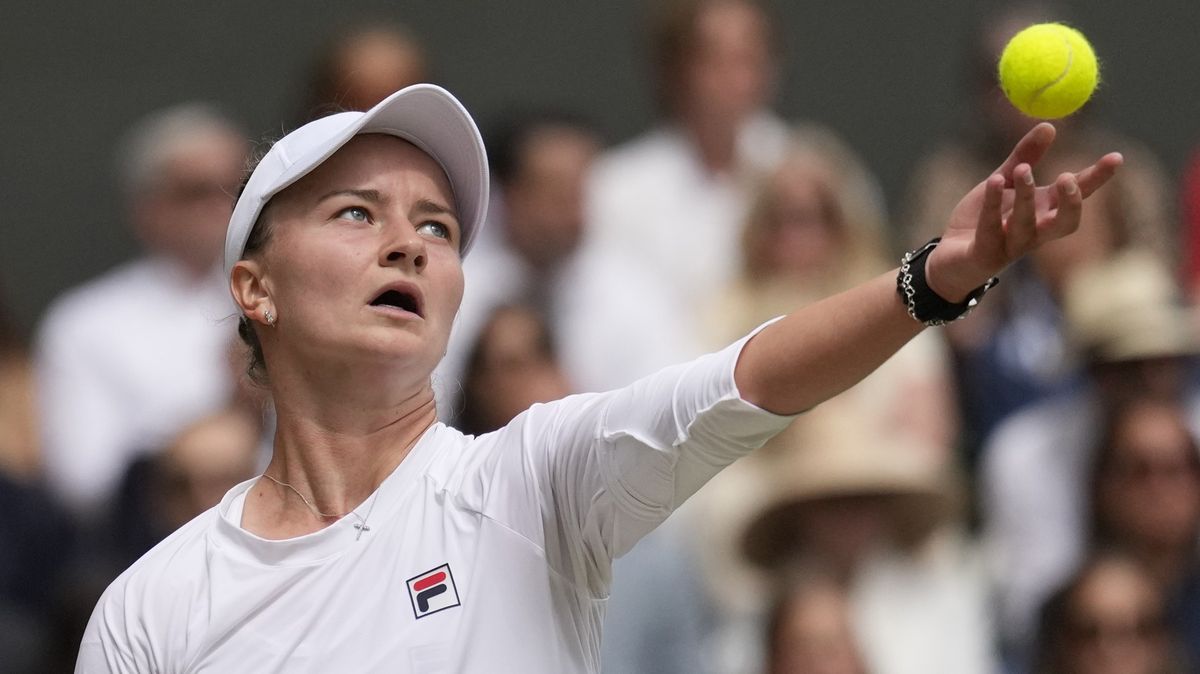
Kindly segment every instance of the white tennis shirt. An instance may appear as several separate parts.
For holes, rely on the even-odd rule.
[[[497,432],[474,438],[439,424],[429,428],[397,468],[356,511],[371,514],[361,535],[351,515],[318,532],[288,540],[264,540],[240,528],[242,505],[253,480],[237,485],[216,507],[193,520],[147,553],[108,588],[92,615],[81,646],[76,672],[336,672],[561,674],[598,671],[601,628],[612,563],[723,467],[763,443],[790,422],[740,399],[732,373],[745,338],[724,350],[665,370],[614,392],[581,395],[534,407]]]

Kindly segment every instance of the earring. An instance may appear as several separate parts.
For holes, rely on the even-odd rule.
[[[269,326],[274,326],[276,319],[275,315],[269,310],[264,311],[264,318],[266,322]]]

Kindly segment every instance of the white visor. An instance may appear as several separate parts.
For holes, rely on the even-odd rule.
[[[313,121],[291,132],[275,143],[255,168],[234,208],[227,231],[224,260],[226,276],[243,255],[246,243],[257,219],[271,198],[316,168],[356,135],[374,133],[393,135],[410,142],[428,154],[442,167],[451,184],[462,229],[460,251],[464,256],[483,225],[489,194],[489,174],[485,148],[477,127],[463,105],[443,88],[429,84],[418,84],[399,90],[366,112],[342,112]]]

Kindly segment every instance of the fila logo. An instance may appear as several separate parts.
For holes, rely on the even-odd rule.
[[[460,601],[448,563],[440,566],[409,579],[407,583],[415,617],[419,619],[446,609],[452,608],[460,605]]]

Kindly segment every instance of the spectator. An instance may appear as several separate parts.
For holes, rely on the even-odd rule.
[[[1106,554],[1088,561],[1063,588],[1048,601],[1042,611],[1036,674],[1182,674],[1189,671],[1174,654],[1175,641],[1166,629],[1165,608],[1162,592],[1147,572],[1127,558]]]
[[[470,279],[447,354],[437,373],[443,399],[452,397],[470,347],[488,316],[499,306],[526,304],[545,316],[551,332],[556,336],[560,362],[576,391],[605,390],[622,386],[682,358],[690,350],[679,345],[685,341],[668,318],[673,309],[655,286],[650,275],[623,256],[581,248],[584,230],[585,177],[601,145],[598,136],[585,121],[563,113],[544,112],[518,115],[495,135],[488,152],[505,203],[495,214],[498,234],[480,245],[465,262],[464,271]]]
[[[886,216],[879,187],[867,168],[839,138],[826,129],[809,126],[795,130],[783,161],[761,184],[743,225],[739,277],[710,303],[709,320],[714,344],[724,343],[775,317],[847,289],[896,266],[886,253]],[[929,332],[916,338],[848,394],[804,415],[788,433],[803,434],[803,428],[816,418],[840,414],[851,415],[887,434],[901,433],[939,455],[937,461],[952,461],[952,446],[957,428],[945,353],[940,334]],[[777,443],[790,446],[820,443],[823,439],[811,436],[802,441],[790,440]]]
[[[1077,273],[1066,285],[1063,301],[1069,339],[1086,366],[1088,377],[1086,387],[1038,403],[1014,415],[999,427],[983,451],[981,478],[985,533],[995,560],[1003,633],[1011,655],[1020,658],[1031,641],[1035,611],[1053,587],[1064,581],[1083,557],[1087,527],[1087,476],[1106,412],[1130,397],[1153,396],[1183,405],[1192,428],[1200,424],[1200,398],[1186,386],[1187,359],[1197,351],[1197,341],[1178,289],[1168,271],[1154,256],[1144,253],[1127,253]]]
[[[990,672],[993,664],[984,570],[954,523],[957,500],[956,481],[929,454],[896,437],[879,437],[863,426],[842,419],[842,425],[823,434],[826,442],[775,455],[757,465],[759,494],[744,493],[757,504],[741,539],[747,559],[761,572],[759,586],[810,565],[827,570],[850,596],[852,625],[868,670],[878,674],[944,672]],[[752,592],[755,586],[742,584],[738,589]]]
[[[819,576],[811,576],[790,584],[772,608],[767,618],[767,659],[766,674],[866,674],[867,670],[860,654],[851,625],[850,600],[841,586],[831,579]]]
[[[1200,554],[1196,551],[1200,535],[1200,450],[1183,411],[1175,403],[1147,398],[1134,400],[1112,412],[1096,456],[1091,485],[1092,518],[1091,533],[1094,548],[1122,550],[1140,564],[1166,593],[1169,621],[1190,655],[1190,662],[1200,664]]]
[[[713,312],[719,339],[754,327],[769,318],[836,293],[894,267],[885,237],[887,219],[879,183],[858,156],[831,130],[811,125],[793,129],[779,166],[758,183],[742,223],[738,275]]]
[[[510,306],[496,309],[483,328],[470,357],[464,380],[464,405],[460,426],[464,432],[478,435],[498,429],[506,425],[517,415],[536,403],[547,402],[564,397],[570,392],[570,387],[558,362],[552,338],[541,316],[528,307]]]
[[[115,570],[125,569],[161,540],[190,520],[218,503],[228,489],[254,476],[260,432],[254,420],[237,411],[224,411],[206,417],[188,425],[162,452],[136,461],[125,475],[109,542],[115,545]]]
[[[119,167],[124,197],[134,230],[145,250],[145,255],[61,296],[48,309],[37,338],[37,366],[47,478],[56,495],[81,517],[90,518],[103,508],[130,461],[143,452],[164,446],[183,426],[223,406],[233,390],[224,365],[226,349],[233,336],[229,291],[218,264],[223,235],[246,160],[246,142],[228,120],[204,105],[186,104],[154,113],[135,126],[122,143]]]
[[[74,544],[74,533],[67,517],[48,495],[42,485],[36,428],[36,414],[32,370],[24,344],[4,304],[0,302],[0,510],[4,515],[0,528],[0,662],[6,671],[33,671],[41,662],[49,632],[45,616]]]
[[[340,31],[319,50],[305,90],[301,123],[344,110],[367,110],[391,93],[407,86],[428,80],[428,63],[423,47],[406,27],[396,24],[373,22]]]
[[[659,3],[652,36],[659,95],[665,118],[659,127],[607,153],[597,163],[593,176],[588,220],[591,245],[610,248],[656,276],[655,285],[668,290],[671,303],[681,310],[682,329],[696,334],[713,296],[734,279],[737,271],[735,251],[741,221],[746,213],[754,177],[776,164],[786,143],[787,127],[766,109],[774,88],[776,57],[770,17],[755,0],[664,0]]]
[[[1012,270],[993,302],[969,323],[951,324],[945,332],[955,356],[956,374],[966,438],[968,460],[973,467],[980,447],[1000,423],[1023,407],[1079,387],[1083,374],[1076,359],[1072,359],[1063,323],[1062,302],[1068,279],[1080,268],[1099,263],[1127,251],[1143,251],[1153,255],[1170,269],[1169,258],[1161,252],[1166,245],[1165,230],[1171,223],[1160,204],[1165,202],[1163,184],[1152,164],[1131,162],[1131,170],[1109,185],[1084,207],[1079,237],[1061,245],[1046,246]],[[1104,146],[1100,136],[1079,131],[1038,167],[1042,178],[1056,177],[1091,148]]]

